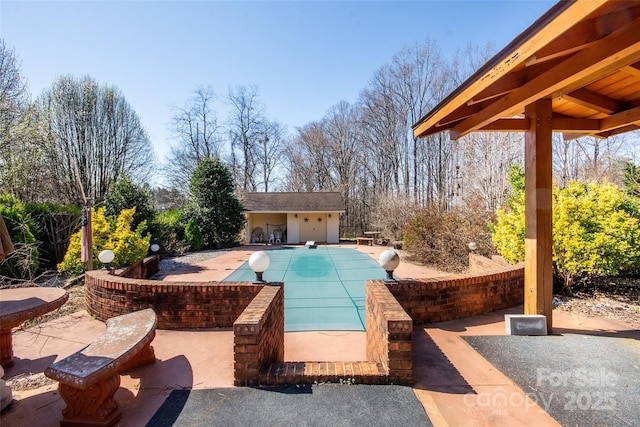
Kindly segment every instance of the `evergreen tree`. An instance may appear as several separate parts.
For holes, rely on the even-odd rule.
[[[136,208],[133,218],[133,229],[137,228],[144,220],[150,225],[155,216],[155,212],[151,193],[141,186],[137,185],[125,174],[121,174],[117,181],[108,191],[105,202],[106,211],[106,215],[111,216],[118,216],[123,209]]]
[[[625,188],[626,193],[630,195],[635,197],[640,198],[640,166],[635,165],[632,161],[626,161],[623,168],[624,170],[623,180]]]
[[[207,158],[199,163],[190,180],[190,189],[191,201],[186,207],[183,217],[187,220],[193,219],[199,227],[205,240],[205,247],[213,248],[220,244],[226,246],[233,246],[238,244],[245,220],[242,211],[242,205],[234,195],[234,185],[231,173],[224,163],[217,158],[213,159]]]

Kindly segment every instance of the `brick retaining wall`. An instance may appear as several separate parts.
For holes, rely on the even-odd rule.
[[[468,272],[472,274],[484,274],[488,271],[502,270],[511,266],[505,259],[500,256],[492,256],[492,258],[488,258],[478,254],[470,253],[469,256],[469,267]]]
[[[160,270],[160,255],[155,255],[153,256],[147,257],[142,260],[122,269],[116,270],[116,274],[121,277],[141,279],[147,279],[149,278]]]
[[[85,272],[85,293],[87,312],[104,322],[112,317],[148,308],[153,308],[158,318],[158,329],[232,328],[234,322],[260,291],[264,285],[254,285],[249,282],[236,283],[230,282],[166,282],[153,280],[128,278],[109,274],[104,269]]]
[[[451,276],[419,280],[400,280],[395,283],[386,283],[387,287],[414,322],[422,323],[446,321],[470,317],[522,304],[524,300],[524,267],[520,264],[495,271],[486,273],[481,275],[475,274]]]

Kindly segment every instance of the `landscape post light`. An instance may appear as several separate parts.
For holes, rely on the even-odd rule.
[[[112,270],[111,269],[111,265],[110,265],[113,260],[115,256],[112,250],[104,250],[99,253],[98,257],[99,261],[103,264],[105,269],[108,271]]]
[[[159,245],[154,243],[150,246],[150,250],[155,254],[159,251]]]
[[[263,274],[269,266],[270,260],[266,252],[264,251],[259,251],[253,253],[249,258],[248,262],[250,268],[254,271],[256,275],[256,280],[252,283],[257,284],[263,284],[267,283],[263,279]]]
[[[386,272],[388,276],[383,280],[386,282],[396,282],[396,280],[393,276],[393,272],[398,266],[400,262],[400,258],[398,254],[393,250],[389,249],[382,252],[379,257],[379,263]]]

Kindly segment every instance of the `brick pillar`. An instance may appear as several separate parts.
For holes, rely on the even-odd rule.
[[[393,295],[382,281],[366,281],[366,310],[367,358],[369,362],[382,364],[388,373],[388,381],[392,383],[409,385],[413,384],[412,361],[412,320],[397,301]]]
[[[246,308],[234,323],[234,385],[239,386],[251,386],[259,384],[259,373],[264,366],[284,360],[284,291],[283,286],[265,286]]]

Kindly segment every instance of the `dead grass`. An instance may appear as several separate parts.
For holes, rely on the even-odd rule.
[[[48,385],[56,384],[56,381],[47,377],[42,373],[23,373],[15,376],[7,380],[7,385],[14,391],[22,391],[36,389]]]

